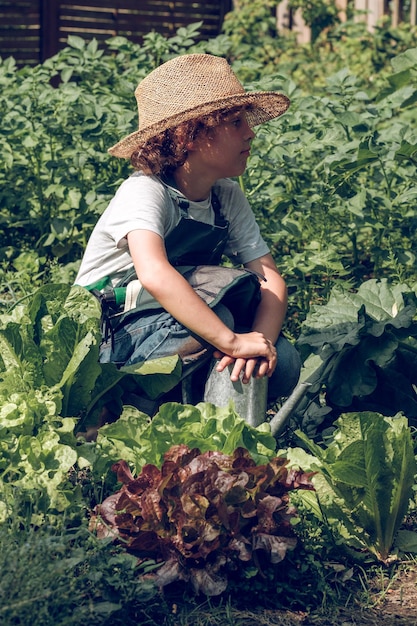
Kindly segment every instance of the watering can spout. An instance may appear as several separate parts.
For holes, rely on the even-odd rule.
[[[287,421],[311,386],[311,383],[307,382],[300,382],[295,388],[291,394],[278,411],[273,417],[270,422],[271,434],[275,437],[281,434]]]

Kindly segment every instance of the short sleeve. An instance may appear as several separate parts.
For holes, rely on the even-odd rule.
[[[218,194],[224,217],[229,221],[229,236],[227,245],[225,251],[226,255],[234,262],[241,264],[245,264],[269,253],[269,248],[262,236],[259,227],[249,203],[237,182],[228,179],[222,179],[216,189]]]

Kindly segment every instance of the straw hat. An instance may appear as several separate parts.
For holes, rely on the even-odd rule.
[[[159,66],[140,82],[135,91],[139,117],[139,127],[137,131],[130,134],[108,150],[111,155],[128,159],[134,151],[152,137],[185,121],[225,108],[252,105],[247,115],[249,125],[254,126],[279,116],[287,110],[290,102],[285,95],[272,91],[256,92],[246,92],[225,59],[208,54],[190,54],[174,58]]]

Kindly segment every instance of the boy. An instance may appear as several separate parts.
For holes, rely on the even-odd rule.
[[[269,376],[269,395],[275,398],[289,394],[299,380],[300,360],[295,348],[280,334],[287,307],[287,291],[246,199],[238,184],[231,179],[244,173],[254,135],[253,126],[282,115],[289,106],[288,97],[274,92],[245,92],[225,59],[206,54],[189,54],[172,59],[151,72],[135,90],[139,116],[139,128],[108,150],[115,157],[129,158],[135,171],[120,187],[93,231],[75,283],[91,288],[126,285],[145,296],[146,303],[118,314],[110,320],[110,332],[105,334],[100,350],[100,361],[126,365],[177,353],[181,358],[184,376],[204,363],[212,356],[218,359],[217,371],[230,367],[232,380],[250,381],[251,376]],[[224,254],[233,262],[262,277],[255,292],[243,306],[233,307],[221,301],[210,306],[192,286],[182,268],[192,266],[219,266]]]

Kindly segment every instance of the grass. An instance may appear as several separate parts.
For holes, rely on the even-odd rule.
[[[341,624],[354,626],[417,626],[417,559],[412,558],[395,560],[387,566],[366,561],[354,562],[350,553],[334,542],[330,529],[318,524],[315,518],[304,515],[302,523],[296,526],[299,545],[275,568],[263,568],[262,575],[243,581],[231,582],[225,595],[216,598],[196,597],[186,585],[172,585],[161,594],[146,576],[154,564],[150,561],[137,568],[137,558],[106,540],[100,540],[88,530],[87,520],[70,521],[59,527],[45,524],[34,527],[33,522],[36,505],[23,517],[24,508],[16,495],[9,519],[0,526],[0,625],[5,626],[304,626],[335,626]],[[407,530],[417,530],[417,515],[415,511],[403,522]]]
[[[410,611],[414,605],[417,564],[415,560],[400,561],[387,568],[381,565],[342,567],[341,563],[321,561],[315,553],[302,550],[283,568],[280,585],[253,581],[246,589],[231,589],[230,595],[212,599],[193,597],[185,587],[176,587],[161,595],[146,579],[146,569],[136,570],[136,559],[105,541],[99,541],[83,526],[58,530],[47,526],[35,528],[21,521],[11,521],[0,526],[0,623],[5,626],[173,626],[331,626],[345,622],[351,626],[392,626],[393,621],[384,621],[384,608],[388,603],[398,608],[394,624],[408,626],[417,622],[410,621]],[[386,616],[393,620],[393,613]]]
[[[58,531],[46,526],[35,529],[26,524],[9,524],[0,526],[0,623],[4,626],[72,626],[96,624],[104,624],[110,616],[116,614],[123,606],[150,603],[156,592],[151,585],[139,579],[135,568],[136,559],[96,539],[83,527]]]

